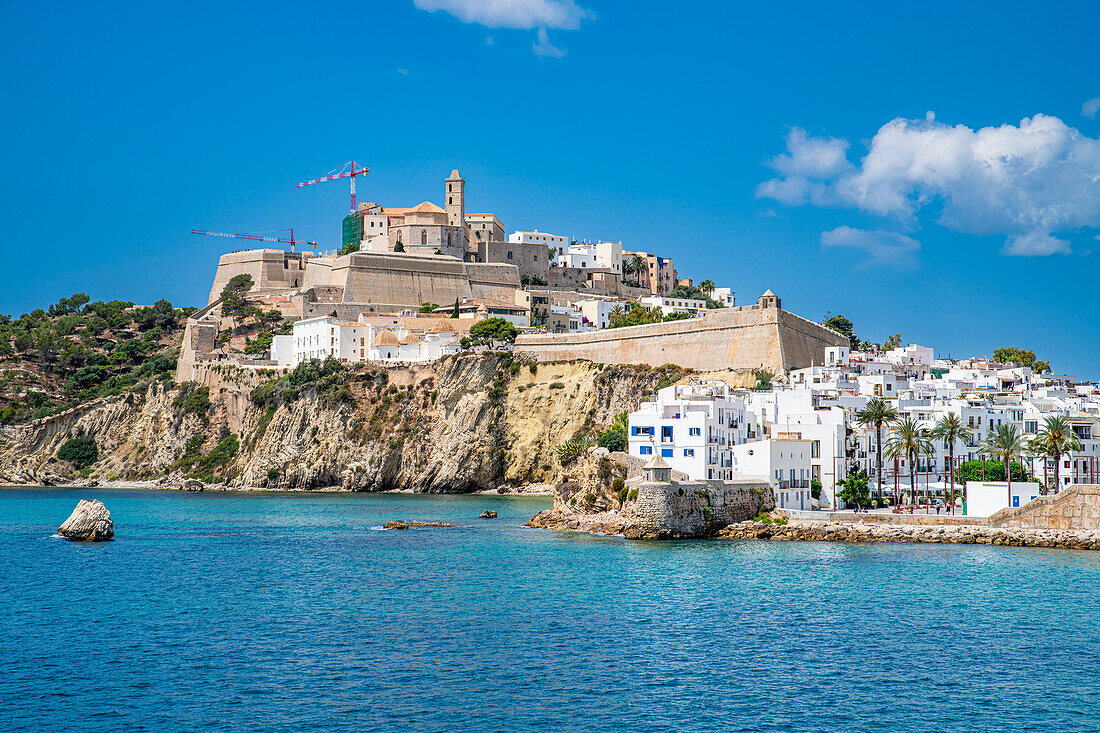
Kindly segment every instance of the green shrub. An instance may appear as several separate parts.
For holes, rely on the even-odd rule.
[[[636,488],[631,488],[627,495],[627,500],[634,500],[638,497],[638,492]]]
[[[711,507],[707,506],[703,508],[703,513],[704,519],[708,522],[712,521],[713,516],[713,512]]]
[[[72,464],[76,469],[86,469],[98,460],[98,449],[95,439],[91,436],[81,432],[61,446],[57,453],[57,457]]]
[[[189,388],[185,386],[184,388],[174,401],[174,406],[178,408],[183,415],[192,414],[200,415],[205,414],[212,404],[209,397],[209,388],[205,387]]]
[[[589,441],[584,438],[572,438],[559,444],[555,449],[560,462],[564,465],[570,463],[582,454],[588,447]]]
[[[531,375],[537,375],[538,367],[537,363],[532,362],[529,366],[529,371]]]
[[[267,476],[268,480],[273,482],[277,480],[280,474],[280,470],[275,467],[270,467],[267,472]]]
[[[560,382],[553,382],[549,385],[549,389],[564,389],[565,385]]]

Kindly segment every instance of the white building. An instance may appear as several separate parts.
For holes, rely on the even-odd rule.
[[[663,315],[668,315],[675,312],[687,313],[693,317],[705,314],[707,304],[704,300],[668,297],[657,295],[641,297],[638,302],[649,309],[660,309]]]
[[[726,307],[735,307],[735,291],[727,287],[715,288],[710,294],[710,298]]]
[[[429,361],[460,351],[459,338],[467,333],[474,320],[442,318],[429,319],[390,317],[370,317],[363,315],[358,322],[344,321],[328,316],[302,320],[294,323],[292,336],[274,337],[271,356],[281,367],[294,367],[303,361],[334,358],[344,363],[359,363],[375,361]]]
[[[658,390],[656,400],[643,402],[638,410],[629,414],[629,451],[631,455],[646,457],[660,455],[674,469],[684,473],[694,480],[730,480],[733,474],[730,449],[736,442],[744,439],[747,417],[743,398],[731,394],[728,384],[718,381],[700,381],[685,385],[675,385]]]
[[[525,244],[539,244],[557,249],[564,253],[570,244],[568,238],[562,235],[557,235],[541,232],[540,233],[537,229],[529,232],[525,231],[515,231],[509,235],[508,241],[512,243]]]
[[[572,244],[561,254],[556,258],[555,265],[562,267],[568,267],[582,269],[604,269],[621,276],[622,272],[622,246],[620,242],[602,241],[594,244],[586,242]]]
[[[626,302],[610,300],[582,300],[574,303],[574,307],[581,313],[584,325],[599,329],[607,328],[613,311],[618,308],[624,311],[630,307]]]
[[[782,508],[808,510],[812,508],[810,477],[811,473],[810,465],[811,441],[783,438],[760,440],[733,446],[731,452],[734,477],[759,478],[768,480],[775,492],[777,507]]]

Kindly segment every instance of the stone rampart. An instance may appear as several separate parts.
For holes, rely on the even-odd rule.
[[[603,363],[663,365],[669,363],[702,371],[726,369],[751,369],[761,367],[780,373],[822,362],[825,347],[846,344],[846,339],[836,332],[778,308],[752,305],[740,307],[711,310],[702,318],[628,327],[576,334],[541,334],[520,336],[515,345],[515,352],[542,361],[567,361],[580,359]]]
[[[223,289],[232,277],[242,274],[251,275],[253,282],[253,290],[284,290],[298,287],[303,284],[307,267],[312,255],[307,253],[291,253],[283,250],[269,249],[257,249],[229,253],[221,256],[208,300],[208,305],[219,298]]]
[[[1041,496],[1018,508],[1003,509],[988,518],[987,524],[992,527],[1074,531],[1091,530],[1100,530],[1100,485],[1074,485],[1054,495]]]
[[[666,483],[641,483],[637,485],[638,494],[636,503],[631,512],[631,523],[622,533],[628,538],[655,539],[689,538],[710,536],[729,524],[749,520],[763,512],[773,510],[775,503],[773,490],[766,481],[727,482],[723,481],[674,481]]]

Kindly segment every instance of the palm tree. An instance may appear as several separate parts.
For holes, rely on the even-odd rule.
[[[1029,448],[1037,455],[1052,459],[1054,463],[1054,492],[1058,491],[1060,487],[1060,470],[1061,456],[1082,449],[1082,444],[1067,418],[1063,416],[1048,416],[1044,421],[1043,428],[1029,441]],[[1043,487],[1046,494],[1047,487]]]
[[[715,284],[710,280],[708,279],[703,281],[699,285],[699,289],[704,295],[708,295],[713,292],[715,288]]]
[[[878,489],[878,498],[881,502],[882,494],[882,446],[881,433],[882,427],[896,419],[898,415],[894,407],[881,398],[876,397],[869,400],[867,404],[863,409],[856,413],[856,417],[860,425],[865,427],[874,425],[876,432],[876,482]]]
[[[959,417],[953,411],[949,411],[940,419],[931,431],[931,437],[937,440],[942,440],[949,451],[950,495],[951,509],[953,514],[954,505],[955,483],[954,449],[956,441],[969,439],[971,435],[970,430],[964,427]],[[964,493],[964,504],[966,498]]]
[[[982,446],[982,450],[1002,459],[1004,463],[1008,497],[1007,506],[1011,506],[1011,463],[1013,458],[1019,456],[1027,447],[1027,443],[1022,435],[1018,431],[1015,425],[1002,424],[997,426],[993,432],[988,435]]]
[[[897,458],[903,457],[908,459],[910,464],[911,498],[911,504],[916,496],[916,468],[918,456],[932,452],[932,448],[929,431],[910,416],[906,416],[892,423],[892,432],[887,445],[887,452],[890,457]]]

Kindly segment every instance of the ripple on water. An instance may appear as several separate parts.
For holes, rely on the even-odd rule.
[[[547,500],[502,497],[206,494],[97,490],[116,521],[117,541],[95,546],[45,541],[84,492],[0,489],[0,588],[6,603],[0,618],[0,720],[7,729],[330,730],[761,730],[960,731],[1006,729],[1094,730],[1100,715],[1100,681],[1092,668],[1098,641],[1100,553],[982,546],[727,542],[638,543],[620,537],[562,534],[521,528]],[[443,520],[458,526],[446,530],[381,531],[393,519]],[[474,521],[486,507],[499,511],[496,522]]]

